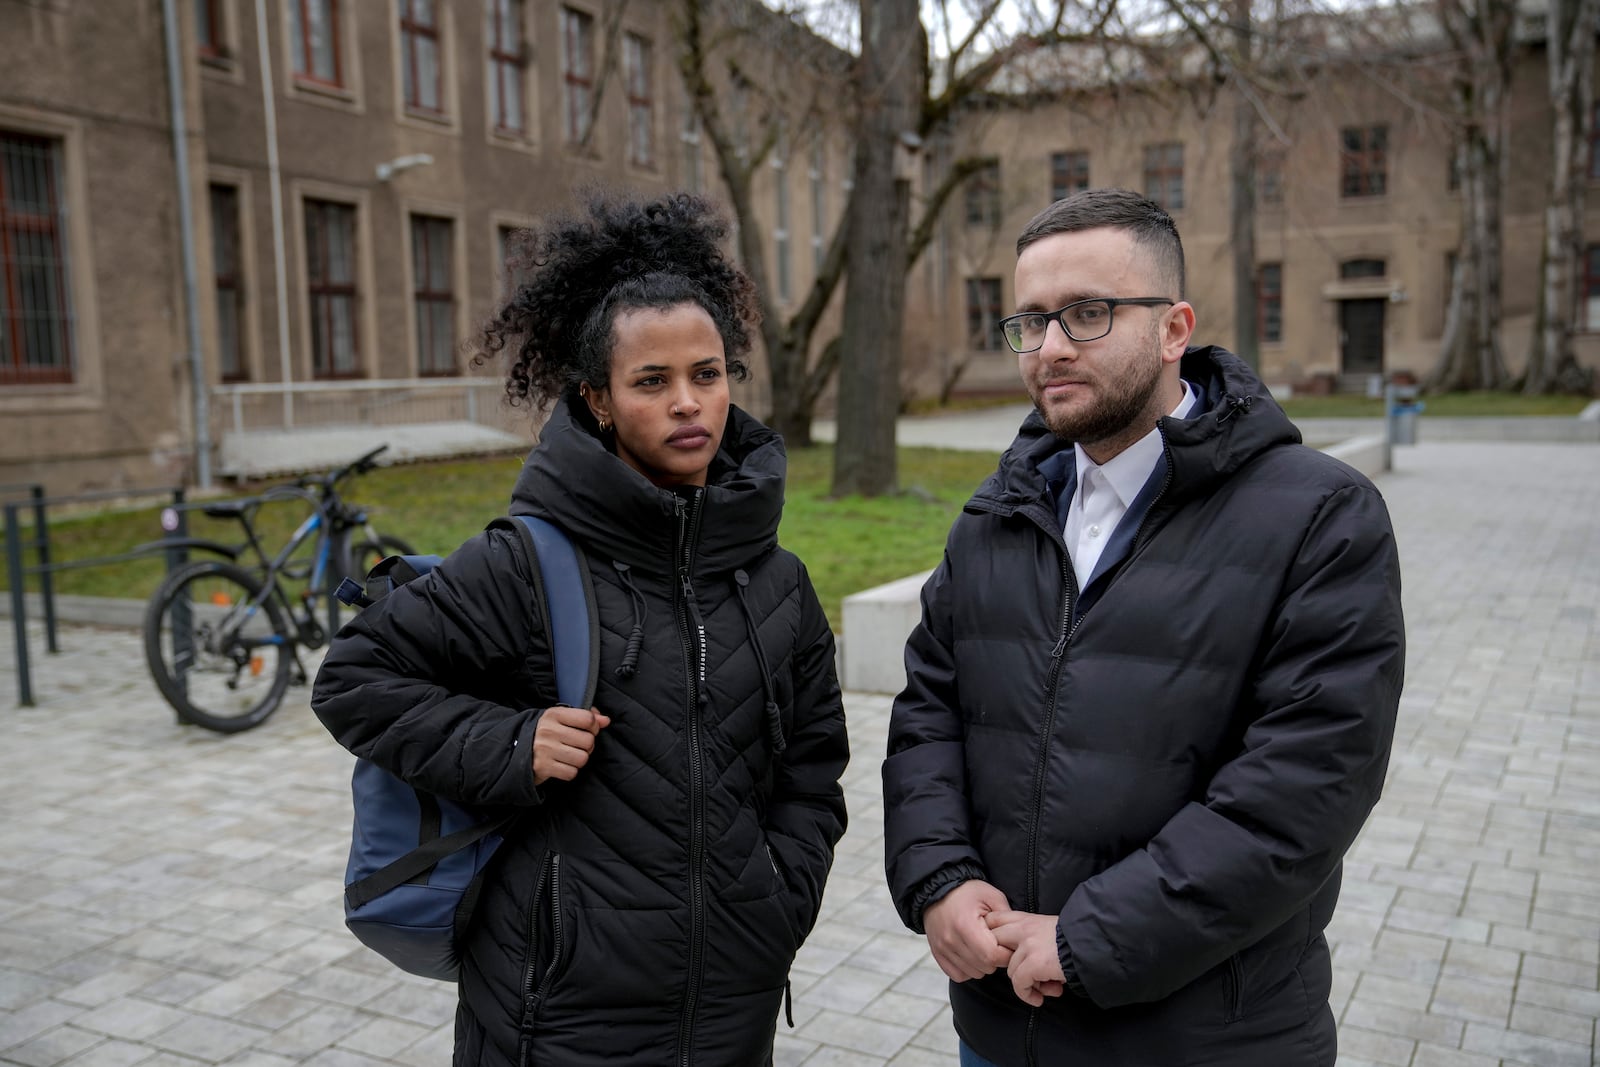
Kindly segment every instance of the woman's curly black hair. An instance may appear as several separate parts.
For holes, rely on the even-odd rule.
[[[648,201],[617,194],[591,193],[583,211],[557,216],[515,238],[509,271],[527,278],[497,315],[483,326],[474,363],[481,365],[504,351],[511,362],[505,388],[511,404],[542,409],[564,392],[586,382],[594,389],[608,384],[616,314],[629,309],[697,304],[709,314],[723,340],[727,372],[737,381],[748,376],[743,357],[751,347],[750,329],[758,320],[752,285],[742,271],[725,257],[719,244],[729,230],[726,222],[703,198],[679,193]]]

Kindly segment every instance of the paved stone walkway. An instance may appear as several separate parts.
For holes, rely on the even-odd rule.
[[[230,738],[177,727],[149,681],[133,634],[76,627],[63,632],[63,654],[45,659],[35,633],[37,709],[15,710],[9,639],[0,657],[0,1064],[114,1067],[436,1067],[448,1063],[453,989],[400,974],[359,947],[340,925],[339,891],[348,831],[347,761],[300,702],[289,703],[262,729]],[[1343,1067],[1588,1067],[1594,1063],[1600,984],[1600,447],[1427,444],[1397,451],[1398,471],[1382,480],[1401,541],[1412,652],[1389,789],[1352,855],[1333,932]],[[846,778],[853,828],[842,843],[819,926],[795,963],[796,1030],[779,1030],[777,1063],[810,1067],[954,1067],[944,978],[893,915],[882,882],[879,770],[889,698],[851,693],[846,702],[857,757]]]

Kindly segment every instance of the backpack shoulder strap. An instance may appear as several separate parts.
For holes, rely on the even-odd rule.
[[[583,553],[560,528],[539,517],[518,514],[511,525],[522,533],[524,546],[534,564],[533,574],[539,606],[548,622],[559,702],[570,707],[587,708],[593,704],[597,686],[599,637],[592,581]]]

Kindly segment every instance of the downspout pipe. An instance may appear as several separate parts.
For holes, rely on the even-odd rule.
[[[211,437],[209,423],[209,401],[201,338],[192,194],[189,171],[186,115],[176,0],[162,0],[168,79],[181,230],[181,253],[183,269],[194,430],[195,474],[199,488],[211,488]]]
[[[277,326],[283,409],[283,429],[288,430],[294,426],[293,368],[290,347],[287,293],[285,237],[281,169],[278,148],[274,83],[268,33],[268,24],[265,0],[255,0],[255,10],[262,89],[273,233],[274,278],[276,290]]]

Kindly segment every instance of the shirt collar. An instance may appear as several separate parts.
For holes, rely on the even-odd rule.
[[[1078,444],[1074,444],[1077,478],[1080,484],[1091,469],[1098,466],[1124,508],[1128,507],[1146,483],[1164,457],[1165,450],[1159,428],[1153,428],[1150,432],[1104,464],[1096,464]],[[1180,380],[1183,395],[1169,416],[1178,419],[1186,419],[1196,405],[1197,397],[1186,381]]]

